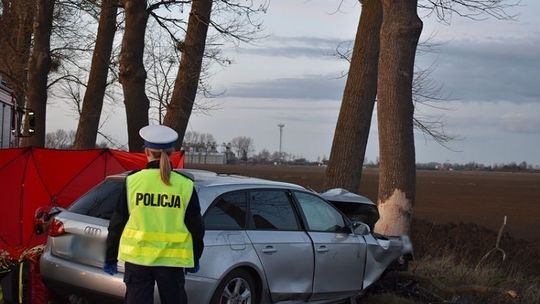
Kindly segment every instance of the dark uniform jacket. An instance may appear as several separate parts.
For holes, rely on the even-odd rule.
[[[106,263],[115,263],[117,260],[120,239],[124,228],[129,218],[129,212],[127,200],[127,192],[125,184],[120,195],[114,212],[110,220],[106,245]],[[202,219],[199,201],[197,193],[195,189],[193,189],[193,193],[189,202],[184,219],[185,225],[192,235],[195,265],[197,265],[202,254],[204,247],[203,239],[204,235],[204,224]],[[148,162],[147,168],[159,168],[159,160]],[[171,174],[181,174],[172,170]],[[137,172],[135,171],[129,174]]]

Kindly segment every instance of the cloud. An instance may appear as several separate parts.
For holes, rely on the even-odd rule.
[[[270,40],[285,44],[300,44],[313,46],[334,47],[338,44],[344,41],[340,39],[309,36],[280,36],[276,35],[272,36]]]
[[[304,57],[331,60],[339,60],[335,55],[336,47],[344,41],[342,40],[332,38],[310,37],[296,37],[272,36],[266,40],[264,44],[258,47],[254,47],[239,49],[237,51],[242,54],[247,54],[251,55],[277,57],[292,58]]]
[[[464,101],[485,101],[489,102],[506,101],[517,103],[540,102],[540,87],[539,83],[540,75],[540,33],[531,33],[529,37],[517,38],[492,38],[484,40],[461,40],[448,42],[441,47],[435,63],[435,70],[432,74],[435,80],[441,83],[447,91],[451,92],[452,96]],[[419,56],[418,61],[425,66],[427,61],[433,60],[433,56]]]
[[[536,117],[522,117],[518,116],[516,117],[509,117],[504,119],[501,125],[501,130],[507,132],[513,133],[534,134],[540,134],[540,118]]]
[[[466,102],[508,102],[516,104],[531,103],[540,103],[540,40],[540,32],[531,32],[527,37],[510,37],[488,38],[481,40],[456,40],[440,44],[438,53],[419,56],[416,60],[421,67],[431,65],[436,58],[431,75],[432,79],[444,87],[440,95]],[[281,78],[250,82],[244,82],[230,85],[225,96],[259,98],[298,99],[330,99],[341,100],[345,79],[336,80],[337,73],[331,76],[305,76]],[[264,60],[264,57],[281,57],[293,60],[299,57],[338,59],[329,55],[342,40],[330,38],[308,37],[293,37],[273,36],[267,40],[263,46],[241,50],[241,52],[258,55]],[[329,72],[325,70],[320,73],[325,74]]]
[[[316,76],[309,75],[301,77],[280,78],[260,81],[239,83],[231,85],[224,95],[228,97],[257,98],[270,98],[279,99],[302,100],[341,100],[345,82],[345,79],[341,78],[337,79],[335,76],[325,75]]]
[[[303,46],[286,46],[282,47],[269,47],[253,48],[241,50],[240,49],[239,53],[252,55],[265,56],[278,57],[291,58],[306,57],[322,59],[331,60],[336,60],[336,57],[332,55],[335,53],[335,48],[323,48]]]

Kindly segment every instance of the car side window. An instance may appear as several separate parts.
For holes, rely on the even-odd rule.
[[[207,211],[204,216],[205,229],[210,230],[238,230],[245,229],[247,202],[247,192],[232,192],[219,196]]]
[[[342,232],[346,224],[342,215],[328,203],[322,199],[314,195],[302,192],[298,192],[294,192],[296,198],[299,203],[306,220],[309,231],[318,232]]]
[[[299,230],[299,224],[289,196],[287,192],[282,190],[256,190],[254,191],[250,191],[250,228],[260,230],[274,230],[295,231]]]
[[[124,184],[124,180],[108,179],[93,188],[88,192],[76,201],[69,207],[69,211],[79,214],[106,219],[110,219],[115,208]]]

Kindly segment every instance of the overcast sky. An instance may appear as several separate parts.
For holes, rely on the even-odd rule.
[[[314,160],[329,155],[345,82],[340,76],[347,71],[348,63],[331,56],[339,42],[354,39],[361,8],[356,0],[345,0],[339,12],[335,12],[341,0],[273,0],[264,19],[264,33],[269,37],[252,45],[228,46],[226,53],[235,62],[229,67],[214,67],[211,83],[215,91],[225,93],[211,102],[217,107],[207,115],[197,115],[191,118],[188,128],[193,131],[212,133],[218,142],[230,141],[235,136],[249,136],[254,139],[256,151],[265,148],[273,152],[279,149],[279,123],[285,124],[283,135],[283,151]],[[445,122],[445,132],[457,138],[446,149],[420,133],[416,135],[417,162],[465,162],[474,161],[487,164],[516,161],[540,165],[540,17],[540,1],[522,0],[520,6],[508,11],[518,15],[516,21],[503,21],[492,19],[475,21],[453,16],[450,24],[439,23],[434,17],[424,17],[423,40],[430,36],[438,45],[436,52],[418,56],[416,64],[420,68],[433,67],[431,77],[436,84],[442,87],[441,94],[450,99],[431,107],[419,107],[418,113],[431,119],[439,119]],[[74,129],[77,125],[60,104],[52,104],[49,111],[48,132],[57,128]],[[124,109],[116,108],[114,117],[104,125],[104,132],[111,134],[121,142],[127,142]],[[375,160],[378,154],[377,123],[374,116],[367,151],[367,160]]]

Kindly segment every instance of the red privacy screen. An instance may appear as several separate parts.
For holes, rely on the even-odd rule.
[[[82,150],[60,150],[36,148],[20,148],[16,149],[0,149],[0,248],[25,247],[43,243],[45,239],[34,234],[33,230],[34,212],[39,207],[54,206],[67,207],[77,198],[103,180],[106,176],[136,169],[141,169],[146,166],[147,160],[144,153],[134,153],[116,150],[104,149]],[[183,168],[184,161],[182,152],[177,152],[172,155],[171,159],[175,168]]]

